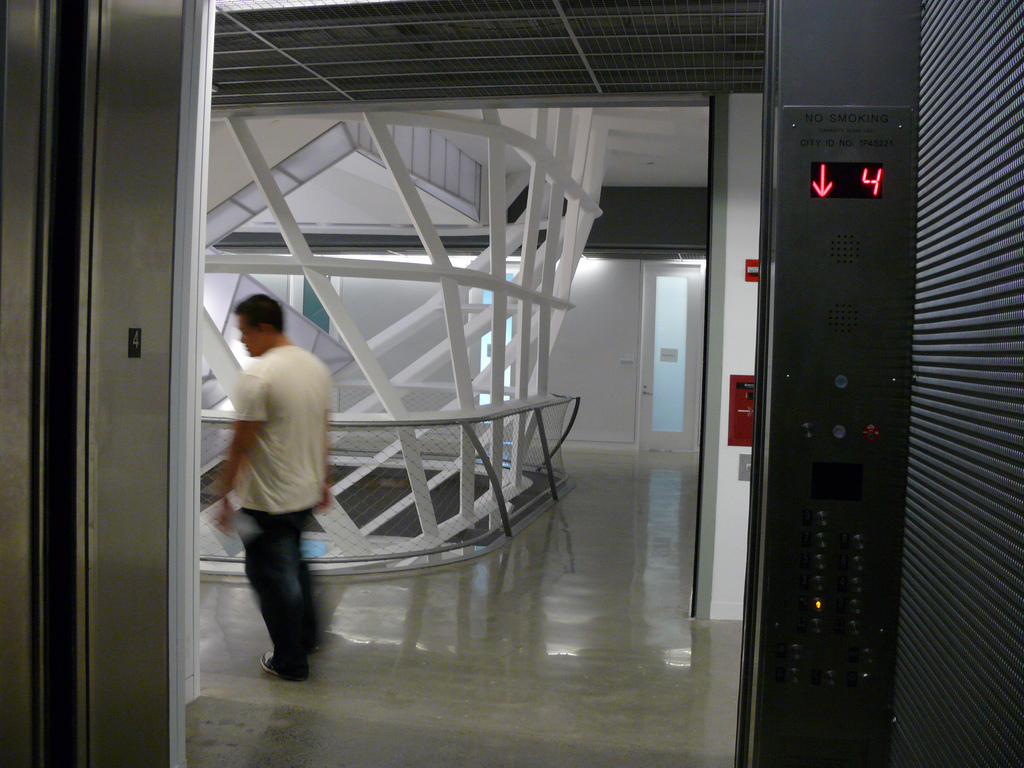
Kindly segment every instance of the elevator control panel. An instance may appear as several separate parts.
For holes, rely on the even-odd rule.
[[[785,106],[780,115],[772,271],[772,355],[767,397],[767,459],[764,467],[762,552],[764,577],[759,590],[760,624],[755,685],[758,731],[772,734],[761,751],[760,766],[859,768],[881,765],[887,743],[898,608],[902,527],[909,428],[910,356],[915,195],[913,110],[899,107]]]

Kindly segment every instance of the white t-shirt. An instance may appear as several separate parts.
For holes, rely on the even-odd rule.
[[[330,374],[320,360],[310,353],[293,345],[270,348],[239,376],[233,398],[237,420],[263,422],[254,448],[239,474],[235,489],[242,507],[274,513],[293,512],[313,507],[321,500],[325,471],[325,430],[330,388]]]

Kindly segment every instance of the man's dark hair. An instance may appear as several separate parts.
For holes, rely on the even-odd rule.
[[[264,324],[268,324],[278,332],[283,332],[283,313],[280,303],[268,295],[262,294],[255,294],[241,301],[235,308],[235,313],[243,318],[248,326],[255,327]]]

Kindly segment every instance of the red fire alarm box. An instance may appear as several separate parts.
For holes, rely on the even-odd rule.
[[[729,412],[728,445],[733,446],[752,446],[754,398],[754,376],[731,375],[729,389]]]

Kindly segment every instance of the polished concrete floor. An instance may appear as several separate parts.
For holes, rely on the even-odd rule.
[[[733,764],[741,624],[688,619],[693,560],[696,463],[691,455],[574,453],[564,458],[577,487],[503,549],[461,564],[383,577],[352,576],[323,578],[317,584],[327,633],[305,683],[289,683],[260,672],[257,659],[270,645],[249,588],[243,581],[204,580],[201,589],[201,697],[188,706],[188,765],[192,768],[347,768],[473,766],[501,768],[618,767],[725,768]]]

